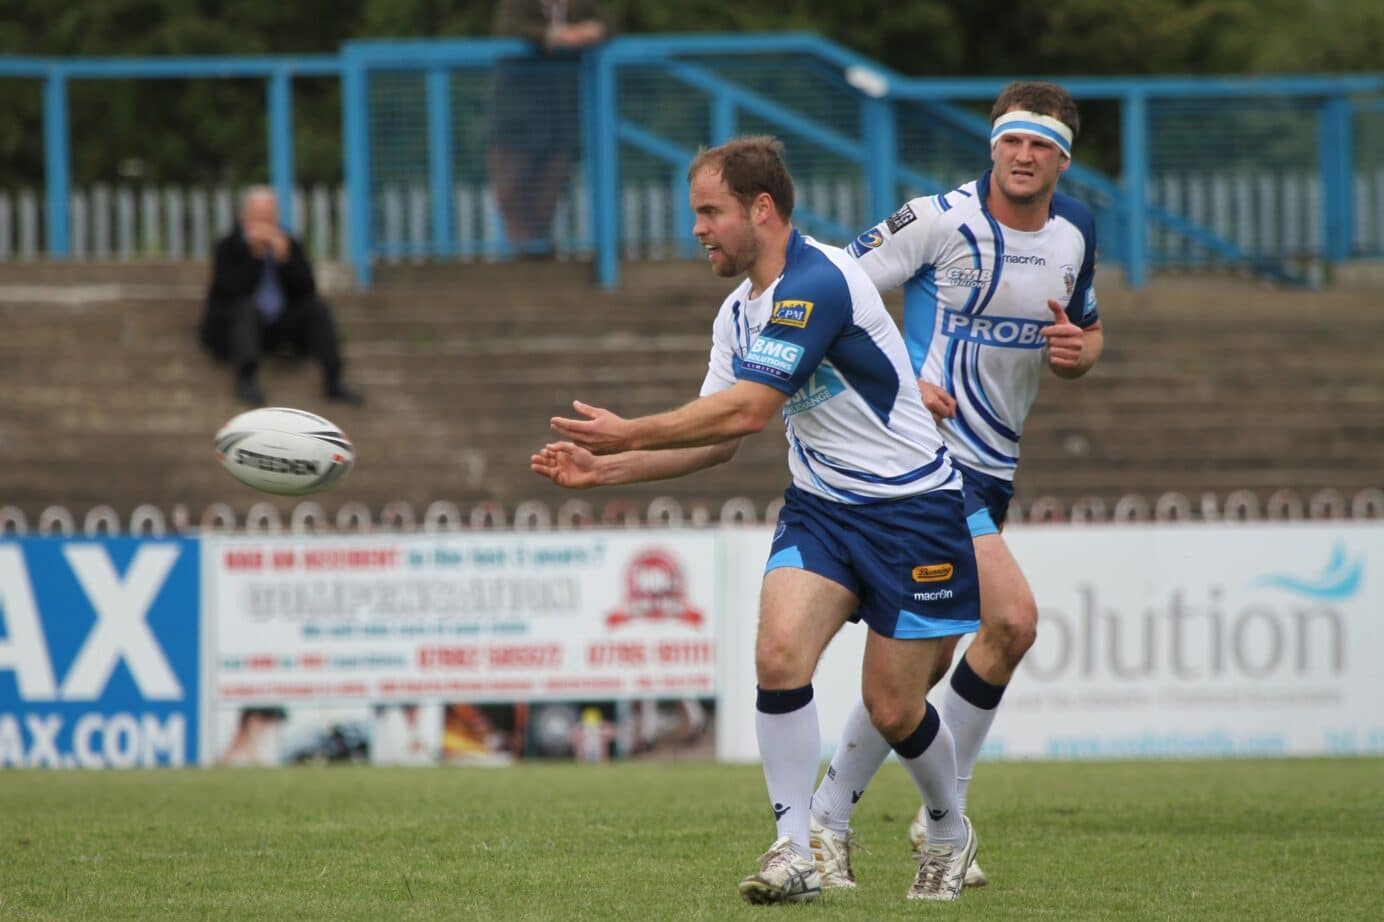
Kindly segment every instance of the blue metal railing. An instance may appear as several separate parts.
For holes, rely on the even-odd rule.
[[[698,144],[715,144],[745,130],[768,130],[789,138],[789,153],[816,175],[837,182],[849,207],[828,207],[819,199],[801,202],[800,219],[820,235],[842,241],[895,208],[907,190],[943,191],[966,162],[979,174],[988,153],[988,121],[978,114],[1008,80],[909,78],[812,34],[623,36],[585,53],[572,70],[580,85],[580,190],[585,197],[579,251],[592,253],[599,282],[617,285],[622,242],[621,197],[636,155],[669,190],[672,231],[679,251],[688,251],[690,224],[683,169]],[[505,242],[462,242],[456,212],[458,171],[479,161],[471,147],[459,162],[462,137],[476,128],[457,113],[458,76],[491,74],[501,62],[540,58],[527,43],[516,39],[351,42],[337,56],[128,59],[0,58],[0,76],[42,80],[46,253],[55,260],[69,257],[71,177],[68,93],[73,80],[261,78],[265,81],[270,178],[291,224],[294,171],[292,88],[295,77],[337,76],[342,83],[342,138],[351,260],[362,283],[369,284],[373,262],[389,254],[378,233],[380,173],[386,165],[426,190],[425,248],[414,257],[506,256],[513,252]],[[1313,172],[1320,217],[1310,258],[1336,263],[1357,254],[1357,183],[1363,167],[1384,172],[1384,151],[1358,145],[1357,122],[1384,112],[1384,74],[1245,78],[1058,78],[1077,99],[1118,105],[1121,173],[1117,179],[1085,166],[1078,155],[1063,184],[1096,207],[1106,260],[1123,265],[1129,284],[1142,286],[1154,264],[1175,264],[1181,251],[1195,251],[1200,259],[1265,268],[1265,256],[1249,243],[1150,193],[1163,161],[1217,166],[1255,158],[1235,149],[1233,122],[1221,127],[1233,140],[1203,151],[1184,140],[1169,140],[1154,124],[1174,103],[1240,106],[1246,116],[1292,108],[1283,119],[1312,119],[1316,153],[1291,165]],[[417,74],[422,122],[392,127],[381,120],[371,92],[389,74]],[[921,133],[948,147],[952,163],[920,162],[903,138]],[[421,160],[387,164],[389,133],[403,131],[423,150]],[[643,78],[654,73],[677,88],[660,94]],[[641,111],[679,113],[677,120],[641,118]],[[1177,252],[1154,248],[1173,238],[1182,241]]]
[[[46,221],[48,256],[64,260],[70,253],[68,202],[71,186],[70,127],[67,109],[68,83],[73,80],[266,78],[270,179],[278,194],[286,226],[292,227],[292,193],[294,185],[291,80],[296,76],[337,76],[341,65],[335,56],[255,57],[87,58],[0,58],[0,77],[25,77],[43,80]]]

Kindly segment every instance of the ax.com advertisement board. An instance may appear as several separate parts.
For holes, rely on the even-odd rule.
[[[32,539],[0,540],[0,768],[126,768],[196,764],[199,751],[200,610],[199,559],[196,541],[123,539],[93,540]]]

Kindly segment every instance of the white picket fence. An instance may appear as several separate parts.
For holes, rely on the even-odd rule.
[[[69,203],[71,257],[78,260],[196,259],[208,256],[216,238],[235,222],[237,188],[142,187],[97,185],[72,193]],[[1292,257],[1321,252],[1321,188],[1316,172],[1290,173],[1178,173],[1154,177],[1148,188],[1149,203],[1181,215],[1256,257]],[[680,255],[678,241],[686,239],[686,209],[672,199],[677,189],[669,182],[626,183],[621,196],[624,256],[663,259]],[[432,256],[430,192],[425,184],[385,186],[379,193],[374,221],[375,251],[384,262],[417,261]],[[349,262],[347,197],[342,187],[317,186],[295,190],[294,222],[314,260]],[[491,191],[485,185],[457,185],[453,197],[451,255],[459,259],[491,259],[504,250],[503,226]],[[43,200],[35,189],[0,190],[0,262],[36,260],[43,255]],[[799,200],[804,208],[852,233],[881,216],[864,214],[861,180],[854,178],[809,178],[800,183]],[[1384,167],[1355,176],[1355,248],[1361,254],[1384,255]],[[560,253],[586,255],[593,249],[588,231],[590,207],[585,186],[575,181],[557,206],[553,235]],[[1155,225],[1151,231],[1151,246],[1163,262],[1195,264],[1211,259],[1208,253],[1180,235]]]

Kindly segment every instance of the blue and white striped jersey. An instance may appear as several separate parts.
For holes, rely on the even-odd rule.
[[[904,335],[915,375],[944,388],[957,401],[957,416],[944,422],[942,433],[955,461],[990,475],[1012,481],[1018,460],[1023,423],[1036,396],[1046,355],[1046,340],[1037,332],[1054,321],[1046,302],[1052,298],[1064,305],[1070,321],[1084,329],[1098,321],[1097,304],[1093,281],[1097,243],[1092,213],[1075,199],[1057,193],[1047,225],[1033,233],[1001,226],[984,205],[991,175],[987,172],[979,179],[943,195],[914,198],[882,223],[860,235],[848,248],[882,292],[905,287]]]
[[[741,379],[761,383],[791,395],[783,408],[789,446],[789,465],[796,487],[837,503],[857,504],[961,487],[946,456],[940,434],[922,404],[901,336],[869,277],[839,248],[824,245],[795,231],[788,242],[784,273],[757,298],[750,300],[751,283],[747,278],[723,303],[715,322],[708,372],[701,389],[702,397],[729,388]]]

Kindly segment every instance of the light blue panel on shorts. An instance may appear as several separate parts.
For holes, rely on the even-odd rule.
[[[900,609],[893,637],[899,639],[925,639],[966,634],[978,631],[980,624],[979,620],[964,621],[955,619],[931,618]]]
[[[999,529],[996,525],[988,508],[981,508],[968,516],[966,521],[972,538],[999,533]]]
[[[765,567],[765,572],[783,567],[804,568],[803,558],[797,546],[792,546],[783,549],[772,555]]]

